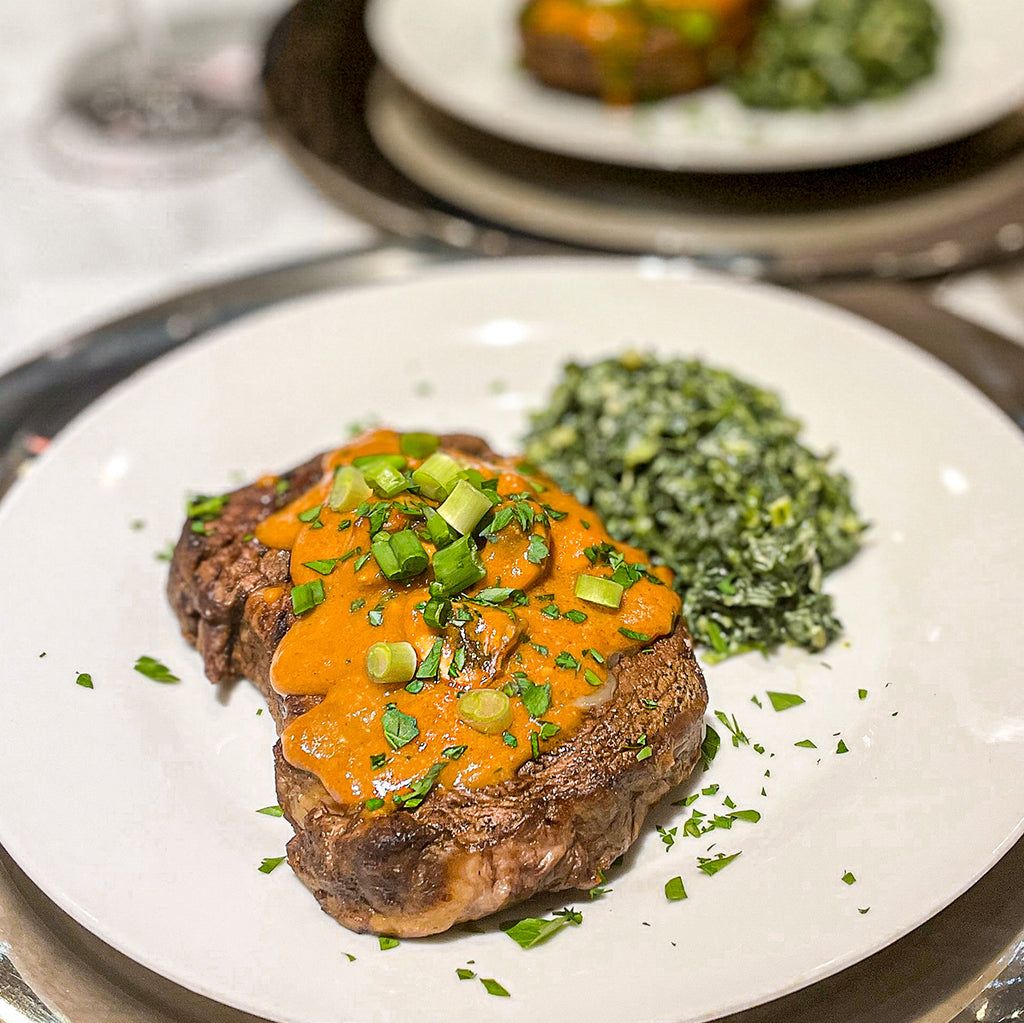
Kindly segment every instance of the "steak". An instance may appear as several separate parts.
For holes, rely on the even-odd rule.
[[[344,805],[332,797],[318,778],[286,761],[279,739],[274,750],[278,801],[295,832],[286,849],[291,866],[328,914],[355,931],[417,937],[443,931],[458,922],[479,918],[541,892],[591,887],[636,838],[648,810],[670,789],[685,779],[699,759],[707,695],[689,635],[681,621],[672,633],[631,649],[613,663],[600,701],[587,711],[581,727],[559,744],[523,764],[509,780],[479,788],[435,787],[415,808],[368,814],[362,803]],[[234,491],[201,530],[186,522],[171,562],[167,593],[186,639],[201,652],[207,677],[215,683],[248,677],[264,695],[280,733],[289,723],[318,703],[320,696],[282,696],[270,685],[270,666],[276,648],[296,620],[289,596],[291,581],[288,551],[268,548],[252,539],[254,528],[283,504],[304,493],[322,477],[324,461],[320,455],[279,478],[269,477]],[[445,445],[476,456],[489,454],[482,441],[461,435],[442,439]]]
[[[529,0],[520,12],[519,27],[522,64],[542,83],[562,90],[598,97],[613,104],[653,100],[694,90],[719,80],[734,70],[752,37],[765,0],[742,0],[709,4],[689,10],[651,0],[610,6],[590,0]],[[701,18],[695,30],[687,31],[686,16]]]

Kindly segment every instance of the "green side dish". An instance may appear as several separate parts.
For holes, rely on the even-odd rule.
[[[813,453],[799,441],[800,423],[785,412],[777,395],[696,360],[666,360],[630,353],[590,365],[568,364],[547,408],[533,416],[526,440],[525,456],[581,501],[596,508],[613,537],[639,547],[673,570],[691,631],[712,661],[754,649],[767,652],[787,643],[818,652],[840,635],[841,625],[821,584],[826,574],[847,563],[857,553],[866,525],[852,503],[849,479],[829,466],[830,456]]]
[[[929,0],[814,0],[810,3],[775,3],[767,10],[739,73],[725,84],[747,106],[775,109],[819,109],[830,106],[848,106],[867,100],[882,100],[899,94],[934,72],[943,30],[939,16]]]

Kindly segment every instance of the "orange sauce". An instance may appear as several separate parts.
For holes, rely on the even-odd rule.
[[[506,780],[528,759],[555,746],[580,726],[589,704],[612,695],[607,666],[586,651],[595,650],[604,660],[644,642],[622,635],[620,627],[652,638],[672,632],[681,608],[666,569],[655,569],[624,590],[620,608],[612,610],[573,596],[577,575],[611,576],[612,568],[599,553],[593,562],[586,551],[612,541],[594,513],[541,477],[520,472],[511,459],[492,464],[451,452],[463,465],[497,481],[498,510],[510,503],[509,494],[525,494],[536,519],[526,531],[515,519],[480,546],[487,577],[452,599],[455,614],[443,630],[432,628],[422,617],[432,571],[403,582],[388,581],[380,572],[370,552],[370,510],[384,499],[372,495],[363,511],[335,512],[327,504],[335,468],[368,453],[399,453],[399,434],[376,429],[326,457],[321,482],[256,527],[257,538],[266,545],[290,550],[293,584],[322,581],[325,600],[299,617],[277,648],[270,679],[278,693],[322,696],[319,704],[290,723],[281,734],[287,761],[318,776],[335,799],[348,804],[375,800],[370,809],[393,810],[395,793],[402,793],[439,763],[438,786],[472,788]],[[533,720],[520,696],[512,695],[513,719],[504,735],[484,735],[460,719],[456,708],[459,694],[478,687],[514,688],[521,672],[535,685],[550,685],[550,707]],[[412,643],[421,665],[439,638],[442,642],[439,674],[416,692],[372,680],[366,669],[367,648],[379,641]],[[417,736],[396,750],[387,742],[381,718],[390,706],[416,720]],[[473,596],[494,585],[522,590],[526,598],[492,607],[473,603]],[[424,521],[393,506],[382,528],[390,531],[421,526]],[[527,558],[530,534],[541,536],[550,553],[537,564]],[[626,545],[613,544],[629,564],[648,566],[643,553]],[[393,499],[400,505],[434,504],[408,490]],[[307,565],[339,558],[326,576]],[[312,522],[299,517],[320,504],[320,512]]]

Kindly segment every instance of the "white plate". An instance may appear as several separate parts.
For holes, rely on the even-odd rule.
[[[1024,35],[1024,4],[1017,0],[933,0],[945,23],[938,73],[895,100],[821,112],[769,112],[747,109],[723,89],[715,88],[633,108],[615,108],[539,85],[520,66],[515,18],[523,0],[372,0],[367,12],[369,33],[375,50],[396,75],[426,99],[453,116],[483,130],[540,149],[615,164],[682,170],[756,171],[822,167],[860,162],[914,151],[967,135],[1009,113],[1024,100],[1024,66],[1019,47]]]
[[[0,717],[0,841],[48,896],[106,941],[168,978],[226,1003],[281,1021],[522,1019],[526,1011],[601,1021],[702,1020],[781,995],[851,964],[907,932],[966,890],[1019,836],[1024,798],[1024,690],[1019,684],[1020,510],[1024,505],[1024,444],[1010,423],[954,376],[880,329],[789,293],[670,270],[655,261],[520,262],[455,268],[408,283],[302,300],[253,317],[161,361],[104,399],[66,431],[0,507],[2,706]],[[765,752],[728,744],[696,786],[721,785],[695,805],[711,813],[726,795],[763,820],[664,847],[654,826],[679,827],[690,810],[660,806],[603,899],[580,903],[585,923],[528,952],[491,926],[380,950],[375,938],[350,933],[328,919],[285,865],[268,876],[255,869],[264,857],[280,855],[290,828],[254,810],[275,802],[271,765],[272,725],[252,687],[242,684],[220,695],[204,681],[198,657],[183,641],[162,594],[166,566],[153,557],[179,529],[186,491],[217,491],[341,441],[349,422],[375,412],[401,426],[474,429],[510,450],[565,359],[617,351],[628,345],[706,358],[780,391],[816,446],[835,445],[873,528],[869,546],[832,584],[849,637],[819,658],[790,650],[767,661],[755,655],[708,670],[712,709],[728,712]],[[142,654],[157,657],[182,676],[180,685],[161,685],[132,670]],[[741,857],[712,878],[696,869],[710,842]],[[454,973],[469,962],[480,976],[498,979],[512,994],[502,1000]],[[806,704],[779,714],[769,709],[766,690],[800,693]],[[667,903],[663,883],[681,875],[689,899]],[[92,673],[93,690],[75,684],[82,671]]]

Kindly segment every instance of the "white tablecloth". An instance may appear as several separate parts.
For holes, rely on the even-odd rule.
[[[0,3],[0,371],[77,332],[186,288],[361,244],[375,237],[373,230],[325,202],[270,143],[262,140],[242,153],[226,170],[202,179],[177,184],[111,188],[56,175],[39,147],[38,132],[62,70],[77,49],[112,32],[117,8],[115,0],[34,0],[30,3]],[[287,5],[249,0],[239,16],[269,24]],[[218,15],[229,8],[218,2]]]

